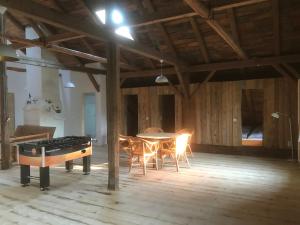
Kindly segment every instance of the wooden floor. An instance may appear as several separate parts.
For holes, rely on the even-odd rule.
[[[82,224],[130,224],[157,225],[161,224],[222,225],[258,225],[262,224],[291,225],[300,225],[300,170],[297,164],[285,161],[260,158],[197,153],[191,161],[192,165],[191,169],[184,168],[180,173],[176,173],[174,167],[170,167],[157,171],[150,169],[146,177],[141,176],[141,169],[135,169],[129,175],[126,167],[121,167],[120,184],[120,192],[107,192],[107,165],[105,161],[106,156],[104,148],[98,148],[93,160],[92,174],[88,176],[81,175],[81,166],[77,166],[72,173],[65,173],[63,167],[56,167],[51,170],[51,190],[44,192],[39,191],[37,182],[33,182],[30,187],[22,188],[19,183],[19,170],[17,166],[8,171],[0,171],[0,224],[53,224],[57,225]]]

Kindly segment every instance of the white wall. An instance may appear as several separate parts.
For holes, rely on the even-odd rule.
[[[107,131],[106,112],[106,80],[105,76],[101,75],[95,75],[95,78],[100,86],[100,93],[97,92],[86,74],[77,72],[67,71],[60,71],[64,83],[70,81],[74,82],[76,86],[75,88],[63,88],[63,110],[65,121],[65,135],[84,135],[84,101],[83,97],[85,93],[95,93],[96,99],[96,106],[97,110],[96,119],[97,122],[96,127],[96,137],[100,145],[106,144]]]
[[[16,127],[19,125],[24,125],[23,108],[24,106],[28,97],[28,93],[26,83],[27,79],[26,77],[26,73],[22,72],[18,72],[10,71],[8,69],[7,73],[8,81],[7,79],[8,91],[10,93],[14,93],[15,103],[15,123]],[[24,68],[25,70],[25,66],[19,64],[13,63],[7,63],[7,66],[13,67]]]

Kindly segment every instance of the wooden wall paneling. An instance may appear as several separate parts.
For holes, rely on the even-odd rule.
[[[160,100],[160,95],[157,94],[158,90],[157,91],[157,87],[150,87],[149,89],[149,93],[150,115],[151,126],[154,127],[161,127],[161,117]]]
[[[241,117],[241,99],[242,91],[241,87],[242,87],[240,82],[231,82],[232,94],[232,130],[232,145],[235,146],[240,146],[241,144],[242,127],[241,124],[242,124]]]
[[[139,114],[138,122],[139,132],[143,132],[147,127],[150,127],[150,120],[149,115],[150,117],[149,108],[149,100],[148,89],[146,88],[139,88],[138,93],[138,116]]]
[[[183,128],[182,120],[183,112],[182,114],[183,109],[182,104],[182,99],[183,97],[181,95],[177,94],[175,94],[175,130],[179,130]]]
[[[288,122],[281,118],[278,120],[272,118],[271,113],[279,111],[286,114],[293,113],[294,133],[295,147],[298,136],[297,121],[298,112],[296,106],[295,96],[297,93],[297,83],[289,78],[280,78],[276,79],[254,80],[249,81],[219,82],[212,82],[200,85],[197,92],[193,95],[190,101],[192,111],[188,114],[192,119],[195,131],[193,142],[199,144],[234,146],[241,146],[242,134],[241,108],[242,96],[242,89],[263,89],[264,93],[264,114],[263,131],[264,139],[263,144],[265,148],[274,149],[287,149],[287,142],[289,138]],[[149,87],[145,88],[133,88],[122,92],[139,95],[139,127],[141,131],[147,127],[157,125],[159,117],[158,99],[158,95],[167,94],[174,94],[174,90],[169,87]],[[177,131],[184,126],[183,123],[185,107],[182,102],[183,97],[179,95],[175,94],[175,126]],[[190,89],[192,90],[197,86],[193,84]],[[148,115],[150,122],[145,119]]]
[[[275,103],[275,80],[271,79],[267,79],[263,81],[265,86],[264,91],[264,113],[263,134],[264,137],[263,142],[263,146],[267,148],[276,148],[277,144],[276,141],[277,143],[276,133],[278,129],[278,121],[271,117],[271,112],[276,112]]]

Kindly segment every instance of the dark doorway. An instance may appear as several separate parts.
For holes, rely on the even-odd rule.
[[[136,135],[138,132],[138,96],[136,95],[126,95],[124,101],[125,99],[125,106],[126,124],[126,131],[127,135],[132,136],[136,136]]]
[[[166,132],[175,132],[175,96],[173,95],[160,95],[159,98],[159,104],[161,116],[161,128]]]
[[[264,97],[263,90],[259,89],[247,89],[242,91],[242,145],[258,146],[262,146],[263,136],[263,107]]]

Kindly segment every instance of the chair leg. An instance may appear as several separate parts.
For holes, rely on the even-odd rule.
[[[133,160],[132,156],[130,159],[129,157],[129,174],[131,172],[132,166],[132,158]]]
[[[186,152],[184,154],[186,162],[189,168],[190,168],[190,165]]]
[[[176,169],[178,173],[179,171],[179,161],[178,163],[179,160],[177,155],[175,155]]]
[[[193,153],[189,144],[188,147],[190,153],[192,157],[194,157]]]
[[[156,170],[158,170],[158,160],[157,153],[156,151],[155,158]]]
[[[146,160],[144,155],[143,160],[143,174],[146,175],[146,168],[147,164],[146,166]]]

